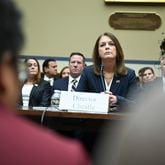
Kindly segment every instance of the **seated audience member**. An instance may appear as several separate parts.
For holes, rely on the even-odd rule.
[[[60,72],[60,75],[59,73],[60,78],[68,77],[70,74],[69,66],[65,66],[65,68],[64,66]]]
[[[142,80],[142,72],[143,68],[140,68],[138,72],[137,81],[138,86],[141,87],[142,87],[142,83],[143,85]]]
[[[25,60],[25,64],[27,67],[27,79],[23,82],[21,90],[21,94],[20,105],[27,107],[31,107],[38,106],[48,107],[50,105],[50,101],[52,93],[51,87],[49,83],[50,82],[44,81],[46,80],[41,80],[40,70],[40,66],[38,61],[34,58],[28,58]]]
[[[44,75],[43,74],[43,78],[45,81],[49,81],[51,86],[53,86],[54,81],[59,78],[59,74],[57,72],[57,65],[56,60],[52,58],[47,58],[49,59],[46,59],[43,63],[42,67]]]
[[[87,154],[79,143],[73,140],[65,138],[50,131],[40,127],[23,118],[16,114],[15,115],[15,110],[19,93],[19,84],[17,68],[17,55],[23,43],[23,38],[20,19],[21,15],[20,13],[11,0],[0,0],[0,92],[0,133],[1,131],[0,140],[0,164],[3,165],[43,165],[50,165],[54,164],[59,165],[89,165],[89,160]],[[32,60],[31,62],[36,62]]]
[[[161,52],[160,64],[161,74],[161,78],[159,80],[161,88],[162,86],[163,88],[163,92],[165,92],[165,40],[164,38],[160,46]]]
[[[164,56],[165,54],[165,38],[164,38],[161,43],[160,45],[161,55],[162,56]]]
[[[54,84],[54,90],[71,91],[75,91],[75,89],[80,80],[81,74],[84,68],[85,64],[85,59],[84,55],[78,52],[74,52],[70,54],[69,63],[70,76],[56,80]],[[66,131],[68,130],[64,131],[60,131],[60,133],[61,133],[72,138],[75,138],[80,140],[84,145],[87,149],[89,152],[89,144],[86,144],[87,135],[86,137],[84,134],[85,133],[81,130]],[[73,119],[72,119],[68,120],[62,121],[60,122],[63,123],[67,125],[68,121],[70,123],[71,120],[75,124],[77,124],[77,120]],[[85,122],[85,118],[84,120],[80,119],[78,119],[78,123],[83,122]],[[74,80],[78,81],[75,84]],[[84,139],[85,136],[85,140]],[[88,134],[89,136],[89,133]]]
[[[154,71],[152,67],[145,67],[143,68],[142,69],[142,83],[144,84],[155,80],[156,78],[155,72]]]
[[[137,85],[135,71],[131,69],[126,67],[124,63],[124,54],[120,44],[117,38],[111,33],[105,33],[101,35],[100,35],[97,40],[94,47],[93,54],[93,64],[94,65],[85,67],[81,77],[80,82],[78,85],[77,89],[78,91],[104,93],[102,92],[109,93],[110,106],[116,105],[119,105],[127,103],[133,103],[133,96],[132,92],[135,90]]]
[[[75,90],[79,82],[81,75],[82,72],[84,68],[85,64],[85,58],[83,54],[78,52],[74,52],[72,53],[71,53],[69,61],[69,67],[70,73],[69,77],[66,77],[55,81],[53,87],[54,90],[73,91],[75,91]]]
[[[156,76],[154,71],[152,67],[144,67],[139,70],[139,71],[141,75],[141,81],[139,85],[141,91],[143,92],[147,92],[147,90],[149,90],[153,88],[156,84]]]
[[[157,84],[157,89],[161,91],[165,92],[165,54],[161,56],[160,61],[161,76],[162,77],[158,77],[156,80]]]

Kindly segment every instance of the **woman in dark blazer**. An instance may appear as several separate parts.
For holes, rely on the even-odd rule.
[[[134,102],[132,90],[134,92],[137,86],[136,83],[136,78],[135,71],[131,69],[126,67],[124,63],[124,54],[120,44],[118,40],[113,34],[109,33],[105,33],[101,35],[100,35],[97,40],[94,47],[93,54],[93,65],[91,66],[87,66],[84,70],[81,76],[81,78],[77,88],[77,91],[91,92],[102,93],[107,93],[109,94],[109,98],[110,104],[111,106],[124,103],[130,103]]]
[[[46,107],[50,106],[51,95],[52,93],[50,83],[46,81],[41,79],[40,65],[39,64],[38,60],[34,58],[29,58],[25,60],[25,64],[27,68],[27,78],[21,86],[21,93],[20,104],[21,106],[32,107],[39,106]]]

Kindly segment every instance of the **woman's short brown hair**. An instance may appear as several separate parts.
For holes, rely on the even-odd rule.
[[[98,52],[99,42],[102,36],[106,36],[110,38],[114,43],[116,47],[117,54],[116,59],[116,63],[115,74],[125,75],[127,72],[127,70],[124,63],[124,54],[121,46],[117,38],[111,33],[106,32],[102,34],[97,38],[93,51],[93,53],[92,57],[94,65],[94,70],[95,74],[99,75],[100,74],[101,66],[102,62]]]

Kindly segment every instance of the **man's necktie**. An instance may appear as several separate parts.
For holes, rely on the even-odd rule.
[[[72,81],[71,91],[75,91],[76,89],[76,85],[77,81],[78,80],[74,79]]]

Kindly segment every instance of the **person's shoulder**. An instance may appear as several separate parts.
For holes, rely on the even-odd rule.
[[[58,83],[61,82],[68,81],[69,79],[69,77],[63,77],[65,78],[60,78],[56,80],[54,81]]]
[[[10,119],[14,125],[12,123],[9,130],[6,126],[6,130],[8,130],[9,135],[13,136],[10,130],[13,129],[16,134],[16,136],[19,142],[16,148],[18,147],[22,148],[23,152],[30,152],[31,149],[26,146],[33,146],[35,147],[34,151],[31,151],[31,154],[35,154],[36,151],[38,155],[45,155],[46,159],[41,157],[41,160],[46,161],[49,165],[51,161],[56,159],[59,164],[65,164],[69,163],[67,161],[71,162],[71,164],[82,163],[84,164],[89,162],[88,156],[87,155],[82,145],[77,141],[66,138],[49,130],[45,128],[40,127],[34,123],[20,117],[13,115],[7,114],[6,116],[6,120],[4,120],[3,124],[7,126],[7,119]],[[11,140],[7,134],[3,134],[4,138],[6,136],[7,141],[14,141],[15,137]],[[26,141],[27,140],[23,138],[28,136],[28,140],[26,144],[25,144],[23,148],[20,144],[24,141]],[[45,152],[47,150],[51,151],[49,152],[51,153],[47,155]],[[63,156],[61,155],[66,155],[65,159],[59,158]],[[27,131],[23,134],[22,135],[22,130],[26,130]],[[35,158],[34,162],[38,162]],[[32,161],[28,159],[29,163]]]
[[[125,68],[127,68],[127,72],[130,73],[136,72],[135,71],[135,70],[131,68],[127,67]]]
[[[162,81],[162,77],[158,76],[160,77],[156,77],[155,81]]]
[[[127,67],[126,66],[127,72],[127,74],[125,75],[130,76],[136,76],[135,70],[131,68]]]
[[[88,65],[90,66],[86,66],[84,69],[84,72],[92,72],[93,70],[93,65]]]
[[[46,86],[44,85],[49,85],[51,84],[47,81],[43,79],[40,79],[39,85],[43,86],[41,85]]]

